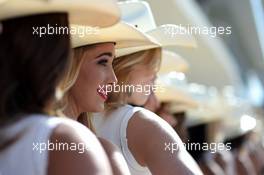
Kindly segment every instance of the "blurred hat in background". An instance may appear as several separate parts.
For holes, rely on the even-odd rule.
[[[237,101],[230,103],[226,100],[226,115],[223,116],[224,124],[224,128],[226,139],[232,139],[243,135],[248,133],[248,132],[252,131],[257,128],[257,120],[250,104],[244,100],[242,99],[237,100]]]
[[[159,74],[166,74],[172,72],[181,72],[185,73],[189,69],[189,65],[187,61],[182,57],[174,52],[167,50],[164,49],[162,52],[162,57],[160,69],[158,73]]]
[[[172,28],[179,28],[179,26],[172,24],[168,24],[157,27],[150,7],[148,3],[144,1],[125,1],[123,2],[119,2],[118,4],[121,10],[121,19],[130,24],[131,24],[157,41],[157,43],[152,45],[141,47],[137,47],[126,49],[118,49],[116,52],[117,57],[118,57],[145,50],[155,48],[167,46],[175,46],[192,47],[196,47],[196,40],[192,35],[188,34],[177,34],[169,32]]]
[[[171,72],[172,73],[162,75],[158,77],[156,83],[160,89],[155,92],[155,93],[157,97],[160,102],[167,102],[171,103],[170,107],[170,111],[172,114],[186,111],[190,109],[197,108],[198,106],[198,102],[193,99],[188,93],[189,92],[185,91],[185,86],[187,86],[182,78],[183,78],[181,73]],[[182,83],[176,83],[178,82],[176,81],[180,82]]]

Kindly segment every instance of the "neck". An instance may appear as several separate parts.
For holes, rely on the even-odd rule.
[[[77,120],[78,117],[81,113],[79,109],[77,104],[76,104],[74,99],[73,98],[69,98],[68,103],[66,107],[63,112],[64,112],[64,114],[70,118],[74,119],[72,120]]]

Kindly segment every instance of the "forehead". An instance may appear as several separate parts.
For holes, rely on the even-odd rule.
[[[100,55],[100,54],[107,53],[112,53],[113,57],[115,52],[115,47],[114,43],[98,43],[100,44],[95,44],[87,46],[85,46],[84,55],[86,57],[96,57]]]
[[[109,51],[113,52],[115,48],[115,44],[113,43],[98,43],[100,44],[96,44],[93,48],[94,51],[102,52],[105,51],[111,52]]]

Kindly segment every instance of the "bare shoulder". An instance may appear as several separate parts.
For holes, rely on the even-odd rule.
[[[186,150],[181,140],[177,134],[174,130],[168,123],[158,116],[150,111],[143,109],[133,115],[128,124],[127,132],[128,146],[133,155],[139,164],[143,166],[147,166],[153,175],[162,174],[166,175],[179,174],[186,174],[191,175],[198,174],[202,174],[199,168],[195,162]]]
[[[86,128],[76,122],[72,121],[72,122],[68,121],[57,126],[54,130],[50,138],[50,142],[58,144],[64,145],[64,150],[60,147],[55,150],[49,152],[48,175],[63,174],[69,175],[80,174],[78,175],[87,174],[94,174],[98,175],[103,174],[107,174],[111,175],[112,173],[107,157],[101,145],[94,134]]]
[[[116,151],[120,151],[118,147],[109,141],[101,137],[98,137],[98,139],[104,148],[106,151],[106,149],[112,152]]]
[[[141,138],[148,141],[147,145],[150,141],[155,141],[153,142],[160,141],[171,141],[179,143],[183,143],[182,142],[177,134],[174,130],[167,122],[157,115],[149,110],[144,109],[142,110],[137,112],[133,115],[128,124],[128,128],[127,131],[130,132],[130,131],[137,135],[138,138]]]
[[[144,109],[135,113],[131,118],[128,123],[127,132],[128,146],[133,155],[141,166],[146,166],[146,158],[149,158],[155,156],[154,151],[157,157],[159,156],[159,152],[164,152],[165,146],[168,143],[175,143],[181,146],[183,145],[179,137],[173,129],[168,123],[158,116],[150,111]],[[175,152],[179,151],[177,149]]]

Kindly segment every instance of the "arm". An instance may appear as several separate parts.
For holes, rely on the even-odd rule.
[[[198,175],[202,174],[197,164],[185,149],[180,139],[176,133],[169,124],[153,113],[146,110],[135,113],[133,117],[129,120],[127,131],[128,146],[138,163],[149,168],[153,175],[173,175],[177,174],[182,175]],[[179,146],[179,149],[173,151],[165,150],[165,144],[174,144]]]
[[[61,143],[76,144],[80,143],[85,144],[86,148],[82,154],[77,151],[68,150],[70,151],[59,151],[57,150],[49,152],[48,175],[54,175],[58,174],[69,175],[76,175],[74,174],[83,175],[112,175],[112,171],[109,163],[105,153],[102,147],[94,135],[87,129],[83,127],[76,129],[69,125],[61,124],[54,130],[51,136],[51,142],[56,143]]]
[[[105,150],[111,164],[113,170],[113,174],[116,175],[130,175],[130,171],[129,170],[126,162],[122,154],[119,149],[115,145],[108,141],[102,138],[98,138],[104,149]]]

